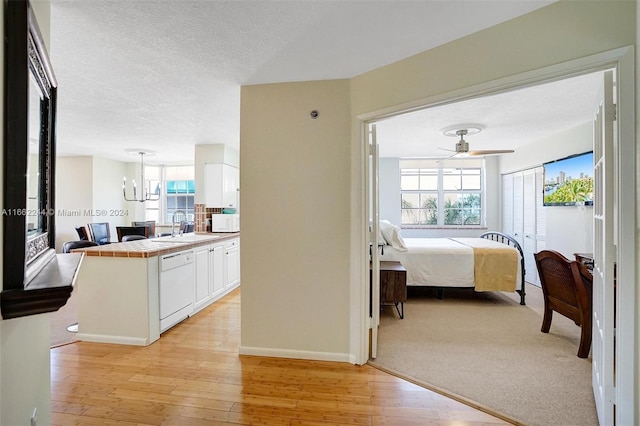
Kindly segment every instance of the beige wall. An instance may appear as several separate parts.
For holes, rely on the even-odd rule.
[[[241,97],[241,136],[240,162],[242,219],[242,327],[241,344],[243,352],[307,358],[347,360],[349,349],[349,254],[350,154],[349,82],[345,80],[251,86],[243,87]],[[317,119],[309,118],[312,110],[320,111]]]
[[[417,104],[420,100],[439,96],[468,87],[635,43],[636,2],[598,1],[591,2],[563,1],[440,47],[343,82],[335,83],[324,82],[244,87],[242,91],[241,126],[241,166],[243,218],[242,284],[243,288],[242,346],[268,348],[275,354],[293,350],[315,352],[320,359],[324,352],[357,354],[362,342],[358,335],[365,312],[360,301],[366,281],[364,236],[365,222],[362,146],[357,136],[346,142],[344,138],[350,125],[355,130],[356,116],[384,110],[398,110],[400,105]],[[308,111],[317,107],[322,115],[316,132],[307,128],[317,126],[308,119]],[[332,96],[336,104],[328,112],[317,103]],[[317,227],[323,228],[331,222],[331,242]],[[330,84],[339,84],[338,92],[323,89]],[[351,111],[335,118],[350,101]],[[325,113],[331,113],[332,122],[321,121]],[[345,336],[348,330],[351,347],[347,350]],[[342,93],[350,83],[351,97]],[[302,151],[303,147],[313,150],[313,155]],[[342,262],[351,262],[351,272]],[[348,304],[344,297],[353,297]]]
[[[635,1],[561,1],[523,16],[376,70],[352,79],[353,98],[352,103],[354,115],[383,109],[528,71],[615,48],[635,44]]]

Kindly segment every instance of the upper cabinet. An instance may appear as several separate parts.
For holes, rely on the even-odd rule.
[[[211,163],[205,165],[204,170],[205,188],[205,204],[207,207],[220,208],[238,208],[239,196],[239,169],[224,163]]]

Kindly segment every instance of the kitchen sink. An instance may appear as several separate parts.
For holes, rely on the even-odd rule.
[[[159,237],[148,240],[152,242],[173,243],[188,243],[197,242],[205,240],[212,240],[221,237],[217,235],[213,235],[193,234],[189,233],[187,234],[182,234],[180,235]]]

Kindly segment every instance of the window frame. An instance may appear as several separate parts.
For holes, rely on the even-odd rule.
[[[401,159],[399,164],[400,184],[400,207],[401,227],[409,229],[481,229],[486,227],[486,169],[483,160],[460,160],[451,165],[437,163],[437,160],[431,160]],[[480,205],[479,209],[479,224],[445,224],[446,214],[446,195],[457,194],[461,196],[476,194],[480,196]],[[480,189],[465,189],[463,185],[459,190],[444,189],[445,171],[450,169],[460,170],[461,184],[464,177],[464,170],[478,170]],[[403,205],[404,196],[409,194],[418,195],[420,201],[417,207],[419,223],[404,223],[406,209]],[[421,200],[423,195],[435,195],[437,202],[436,223],[428,223]],[[402,189],[402,179],[405,174],[405,170],[417,170],[418,184],[418,189]],[[426,189],[420,188],[420,177],[425,176],[436,173],[437,179],[437,189]],[[431,172],[423,174],[423,171]]]
[[[150,207],[148,202],[145,206],[145,220],[155,220],[158,225],[170,225],[169,212],[177,210],[185,210],[188,221],[195,221],[195,166],[192,164],[180,164],[176,165],[145,165],[145,175],[150,176],[150,168],[159,169],[157,174],[154,171],[154,175],[159,175],[160,188],[160,197],[158,201],[158,207]],[[167,179],[167,167],[191,167],[190,175],[194,179]],[[168,197],[176,198],[180,196],[193,197],[192,207],[189,207],[188,199],[185,208],[174,208],[169,206]],[[177,182],[187,182],[187,192],[182,194],[167,194],[168,181]],[[147,214],[151,211],[157,212],[157,218],[151,217]],[[190,186],[188,182],[194,182]]]

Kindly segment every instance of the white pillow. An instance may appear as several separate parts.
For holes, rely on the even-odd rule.
[[[380,230],[384,238],[388,244],[400,251],[407,251],[407,248],[403,239],[400,233],[401,232],[401,228],[391,223],[387,220],[380,220]]]
[[[379,225],[378,232],[378,243],[382,245],[388,245],[389,243],[384,237],[381,227]],[[370,218],[370,232],[372,229],[372,221]]]

